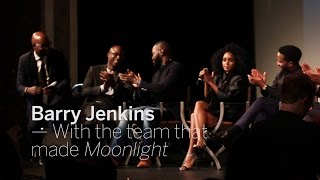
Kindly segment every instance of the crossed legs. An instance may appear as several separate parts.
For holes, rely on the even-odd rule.
[[[197,101],[193,112],[191,115],[191,119],[190,132],[189,136],[190,140],[188,149],[187,154],[181,167],[180,166],[180,170],[187,170],[191,168],[196,159],[195,154],[195,148],[204,148],[205,144],[204,135],[204,128],[207,127],[211,127],[216,124],[217,120],[217,119],[209,110],[209,105],[207,102],[203,101]]]

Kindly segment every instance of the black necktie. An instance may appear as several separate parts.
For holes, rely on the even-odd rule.
[[[38,71],[39,85],[41,87],[45,87],[47,85],[46,80],[45,66],[43,60],[41,59],[38,60],[41,61],[41,67],[39,73]]]
[[[44,87],[48,85],[47,82],[47,77],[46,73],[45,64],[43,60],[43,58],[38,60],[41,61],[41,67],[39,72],[38,73],[39,81],[39,85],[40,87]],[[42,99],[42,103],[46,105],[48,104],[48,98],[49,98],[47,94],[43,94]]]

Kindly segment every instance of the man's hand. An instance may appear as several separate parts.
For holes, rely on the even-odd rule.
[[[138,75],[135,75],[135,79],[139,80],[137,81],[137,82],[132,84],[135,88],[139,87],[139,86],[138,82],[141,82],[142,79],[139,72]]]
[[[304,63],[301,65],[303,73],[309,76],[311,80],[317,84],[318,85],[320,85],[320,68],[318,67],[317,66],[315,70],[311,68],[308,64]]]
[[[128,73],[121,73],[119,74],[120,80],[121,80],[125,83],[127,83],[131,84],[135,87],[138,87],[140,80],[141,82],[141,77],[139,73],[138,74],[137,76],[134,72],[130,71],[126,72]]]
[[[251,75],[248,75],[248,79],[251,84],[256,86],[260,86],[258,87],[262,88],[265,86],[266,86],[266,72],[265,72],[262,74],[259,70],[255,69],[252,69],[251,71]]]
[[[31,86],[33,87],[28,87],[26,91],[27,94],[34,95],[41,94],[42,92],[42,88],[37,86]]]
[[[308,64],[304,63],[302,63],[301,66],[303,73],[307,74],[311,73],[309,74],[314,73],[314,71]]]
[[[54,86],[47,86],[43,88],[43,94],[52,95],[54,95],[56,92],[56,87]]]
[[[100,74],[100,79],[103,81],[107,82],[111,80],[114,80],[114,77],[115,73],[113,71],[109,72],[105,71],[101,71]]]
[[[113,71],[109,72],[105,71],[101,71],[100,74],[100,78],[104,83],[105,89],[106,89],[113,85],[114,83],[114,79],[115,73]]]

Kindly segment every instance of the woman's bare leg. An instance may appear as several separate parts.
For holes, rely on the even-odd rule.
[[[204,129],[207,125],[212,126],[217,122],[217,118],[210,112],[209,111],[209,104],[206,102],[202,101],[198,101],[196,104],[195,108],[194,117],[195,123],[195,127],[197,131],[197,146],[203,147],[205,143],[204,142]]]
[[[193,147],[197,140],[196,141],[197,136],[196,138],[197,133],[196,132],[195,127],[194,112],[193,114],[192,112],[191,117],[190,133],[189,138],[190,138],[188,150],[183,162],[182,166],[179,169],[183,171],[192,168],[194,161],[195,163],[196,158],[193,153]]]
[[[197,141],[197,133],[195,128],[195,124],[194,113],[192,113],[191,116],[190,134],[190,135],[189,139],[190,137],[188,152],[187,154],[192,154],[192,152],[193,154],[192,149],[195,143],[196,145]]]
[[[197,134],[197,146],[203,147],[204,145],[203,129],[205,126],[207,119],[208,103],[207,103],[203,101],[197,101],[195,107],[195,114],[194,112],[195,120],[195,126]]]
[[[208,112],[208,108],[209,106],[207,102],[201,101],[197,101],[195,106],[194,111],[191,115],[190,135],[189,136],[190,140],[187,154],[182,165],[179,169],[182,170],[187,170],[191,168],[196,159],[193,150],[195,145],[200,147],[204,147],[204,133],[203,131],[206,126],[207,125],[211,126],[215,124],[217,122],[217,118],[212,115],[211,112]]]

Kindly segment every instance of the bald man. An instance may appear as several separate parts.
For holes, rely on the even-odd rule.
[[[122,106],[122,103],[126,101],[127,103],[132,97],[132,86],[127,83],[123,83],[118,77],[118,73],[124,73],[127,71],[121,66],[124,59],[124,51],[122,47],[118,45],[114,45],[107,51],[106,56],[107,63],[99,65],[91,66],[88,71],[84,80],[83,85],[82,92],[82,96],[86,97],[83,107],[85,115],[88,117],[92,115],[91,108],[93,105],[95,108],[94,110],[104,109],[102,110],[115,109],[119,106]],[[87,121],[84,123],[89,123],[94,121]]]
[[[98,176],[102,179],[112,179],[110,172],[114,170],[115,168],[111,161],[110,157],[106,157],[100,156],[101,154],[88,155],[87,153],[89,148],[94,148],[99,145],[104,146],[109,144],[111,137],[108,135],[101,136],[106,133],[107,129],[112,130],[117,124],[113,116],[113,114],[107,117],[108,111],[118,110],[120,106],[122,109],[122,103],[125,102],[130,103],[133,96],[132,85],[121,81],[118,76],[119,73],[126,73],[127,70],[123,67],[124,55],[124,49],[119,45],[114,45],[107,50],[105,57],[106,63],[98,65],[90,66],[84,80],[82,90],[82,96],[86,98],[82,106],[81,115],[79,124],[89,130],[88,134],[84,134],[88,131],[84,131],[79,128],[78,132],[83,135],[79,138],[73,137],[72,142],[75,145],[79,148],[79,156],[85,159],[90,164],[94,166],[94,169],[87,169],[83,172],[79,172],[78,174],[85,174]],[[112,167],[101,166],[101,161],[105,163],[111,162]],[[103,110],[105,112],[105,116],[101,116],[98,119],[95,115],[99,111],[100,115]],[[87,142],[91,145],[88,147]],[[108,173],[105,173],[107,169]]]
[[[56,109],[62,109],[67,106],[71,96],[69,68],[63,52],[50,47],[50,42],[46,34],[39,31],[32,34],[31,39],[32,50],[20,56],[18,66],[16,83],[17,89],[20,95],[26,97],[27,106],[28,132],[31,145],[39,145],[42,141],[42,135],[39,133],[32,133],[33,131],[37,131],[47,127],[48,127],[47,121],[42,120],[38,121],[32,120],[32,106],[41,106],[44,110],[49,109],[55,110]]]

